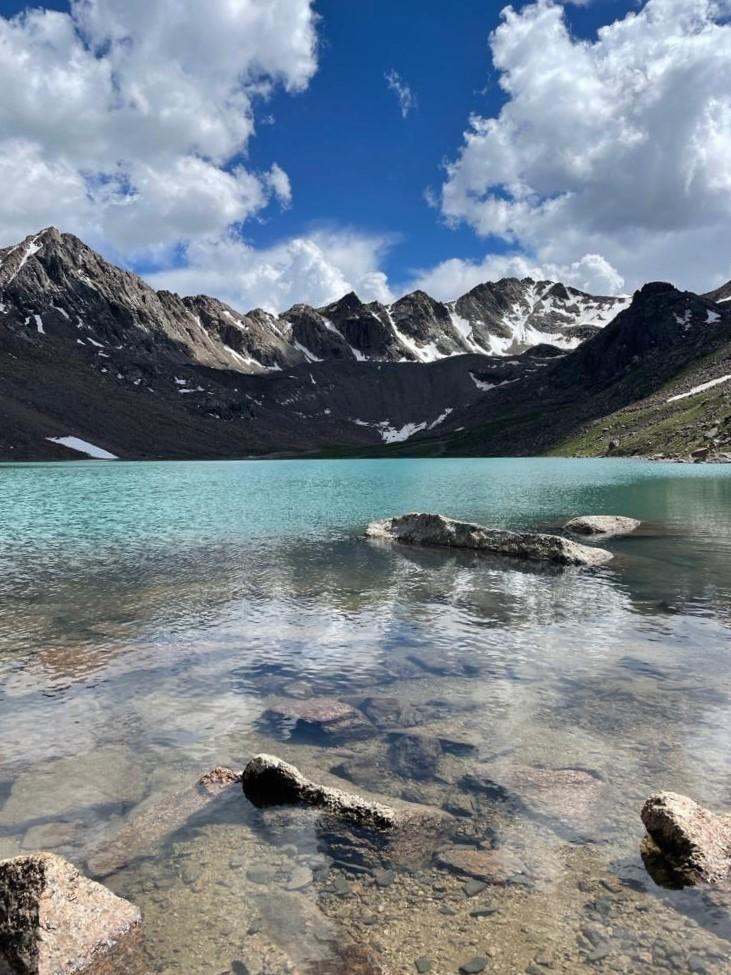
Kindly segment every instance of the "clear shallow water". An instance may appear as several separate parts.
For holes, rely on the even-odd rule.
[[[274,834],[239,794],[168,832],[142,829],[130,857],[105,880],[145,910],[150,970],[170,973],[279,972],[291,961],[302,972],[350,970],[330,957],[343,929],[378,950],[393,972],[413,972],[415,958],[430,957],[433,972],[452,972],[474,955],[485,955],[492,973],[522,972],[542,957],[560,971],[727,971],[730,931],[727,892],[668,892],[652,884],[639,856],[641,802],[655,788],[674,788],[720,810],[731,806],[728,748],[731,712],[731,470],[727,467],[684,467],[636,462],[519,459],[211,463],[2,465],[0,473],[0,853],[53,847],[85,867],[135,816],[187,788],[202,771],[221,763],[239,767],[257,750],[275,751],[315,776],[339,767],[364,788],[459,811],[462,846],[496,845],[521,859],[517,876],[467,898],[462,878],[429,862],[380,887],[370,874],[342,871],[311,827]],[[617,512],[642,518],[638,534],[611,544],[616,559],[602,571],[557,573],[473,556],[372,545],[359,538],[368,520],[411,510],[433,510],[505,527],[554,527],[575,514]],[[408,732],[474,744],[471,755],[443,754],[434,772],[419,778],[393,760],[393,720],[368,741],[324,747],[280,738],[259,719],[268,706],[324,695],[359,705],[374,694],[394,698],[419,716]],[[465,784],[477,768],[508,780],[523,769],[590,768],[602,786],[548,791],[534,780],[521,786],[522,805],[497,801]],[[315,871],[306,886],[288,891],[302,869]],[[253,863],[268,867],[266,882],[248,877]]]

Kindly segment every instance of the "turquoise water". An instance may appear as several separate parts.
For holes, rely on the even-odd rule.
[[[392,972],[412,972],[416,957],[432,957],[435,972],[455,972],[466,957],[487,953],[491,973],[523,972],[544,951],[561,971],[723,971],[730,932],[723,895],[665,891],[648,878],[639,855],[641,800],[658,787],[682,791],[719,810],[731,807],[728,749],[731,712],[731,467],[666,465],[613,460],[473,459],[0,465],[0,852],[53,848],[86,868],[132,817],[219,763],[240,767],[256,750],[274,751],[315,775],[346,765],[360,770],[349,785],[463,812],[473,845],[491,841],[529,862],[520,882],[487,887],[494,915],[471,917],[482,901],[465,897],[461,878],[430,863],[382,889],[366,874],[349,877],[349,894],[333,896],[332,878],[340,868],[319,844],[325,867],[305,888],[290,890],[291,871],[314,853],[271,840],[240,793],[220,811],[144,841],[105,881],[145,909],[150,970],[183,973],[279,971],[317,921],[376,945]],[[374,545],[361,539],[367,521],[411,510],[430,510],[498,526],[554,529],[576,514],[620,513],[643,519],[641,531],[609,545],[616,558],[600,571],[564,573],[468,555]],[[392,763],[391,726],[368,741],[328,747],[281,738],[261,721],[262,712],[279,702],[332,696],[358,707],[377,694],[423,709],[417,733],[474,744],[470,757],[443,756],[437,773],[418,782]],[[471,794],[464,776],[487,763],[503,771],[570,767],[595,770],[603,784],[599,795],[532,796],[516,808]],[[227,867],[224,884],[216,865],[243,856],[273,867],[264,894],[243,868]],[[290,902],[293,932],[267,903],[279,884]],[[325,971],[309,956],[294,960],[301,971]],[[563,825],[555,805],[573,811]],[[612,900],[610,921],[600,898]]]

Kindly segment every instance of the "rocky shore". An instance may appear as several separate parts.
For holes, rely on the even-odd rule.
[[[355,793],[308,776],[279,757],[260,753],[249,761],[242,773],[218,766],[174,802],[168,798],[131,818],[112,844],[109,862],[119,862],[120,839],[129,844],[127,860],[144,853],[147,824],[155,823],[155,842],[173,837],[187,817],[226,800],[231,811],[241,807],[240,789],[253,804],[267,843],[267,860],[261,860],[253,833],[230,813],[190,843],[173,843],[173,860],[181,865],[184,896],[196,899],[215,889],[246,897],[246,961],[233,960],[228,975],[403,975],[417,973],[512,971],[533,975],[578,971],[552,933],[553,919],[541,913],[537,896],[550,880],[551,848],[540,858],[497,838],[505,823],[527,816],[537,829],[579,841],[568,847],[563,884],[576,884],[583,909],[572,921],[577,926],[578,963],[618,972],[716,972],[720,959],[690,936],[689,968],[676,968],[663,939],[646,939],[648,905],[640,887],[608,873],[597,879],[591,849],[581,840],[582,828],[600,803],[606,784],[601,772],[571,766],[547,768],[500,760],[477,763],[471,743],[409,734],[412,766],[399,766],[399,754],[388,756],[398,774],[418,784],[420,753],[437,756],[432,776],[449,757],[463,770],[458,786],[473,803],[450,801],[451,811],[358,789]],[[32,854],[0,863],[0,957],[13,975],[152,975],[143,952],[141,911],[83,875],[59,856]],[[689,884],[723,885],[731,866],[731,816],[712,814],[686,797],[660,792],[647,800],[641,812],[653,856],[663,856]],[[367,698],[360,707],[378,735],[378,723],[419,719],[397,700]],[[372,932],[390,929],[409,965],[380,948]],[[329,721],[335,699],[311,700],[306,704],[311,722]],[[460,960],[447,963],[449,952],[437,933],[446,925],[463,943]],[[526,938],[509,951],[506,938],[522,916]],[[150,887],[165,892],[168,884],[150,861]],[[684,940],[692,929],[677,921],[671,929]],[[155,970],[165,975],[180,975],[176,967]],[[416,936],[412,923],[415,913],[421,918]],[[184,795],[199,796],[200,803],[185,802]],[[719,910],[731,907],[721,896]]]

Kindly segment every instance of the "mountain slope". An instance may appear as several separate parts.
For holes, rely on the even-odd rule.
[[[717,426],[712,445],[725,445],[731,366],[731,302],[679,291],[664,283],[647,285],[613,318],[621,300],[595,298],[554,283],[512,279],[481,286],[448,305],[417,291],[387,306],[348,295],[320,310],[299,304],[278,318],[258,309],[243,315],[219,301],[202,296],[187,298],[155,291],[134,275],[111,266],[76,238],[50,229],[0,253],[0,459],[57,459],[78,456],[83,443],[120,457],[235,457],[272,454],[412,453],[431,454],[609,453],[657,452],[661,441],[677,452],[696,445]],[[711,401],[710,413],[696,407]]]

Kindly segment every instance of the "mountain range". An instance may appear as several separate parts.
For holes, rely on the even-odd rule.
[[[0,252],[0,460],[58,459],[91,455],[127,458],[206,458],[275,455],[608,453],[633,454],[723,451],[731,437],[731,283],[704,297],[656,282],[627,297],[593,296],[558,282],[511,278],[481,284],[457,300],[443,303],[418,290],[388,305],[362,301],[353,292],[320,309],[299,303],[279,316],[258,308],[243,314],[215,298],[155,291],[138,276],[114,266],[74,236],[50,228]]]

